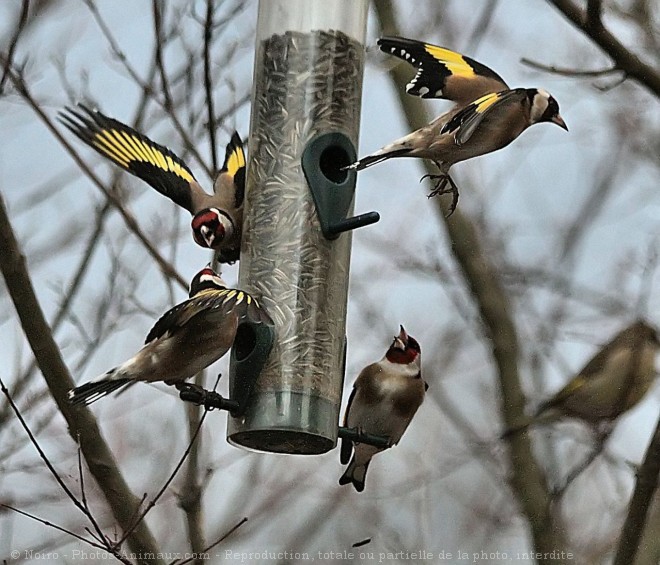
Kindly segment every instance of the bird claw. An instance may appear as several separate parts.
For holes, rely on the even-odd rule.
[[[207,399],[208,391],[197,384],[185,382],[179,382],[174,384],[175,388],[179,391],[179,395],[182,400],[194,403],[195,404],[200,405],[204,404]]]
[[[429,199],[435,196],[451,193],[452,195],[452,201],[450,205],[446,216],[447,218],[451,216],[455,210],[459,199],[459,193],[458,188],[451,177],[446,173],[434,175],[432,174],[427,174],[420,178],[420,182],[427,178],[435,182],[435,186],[428,196]]]

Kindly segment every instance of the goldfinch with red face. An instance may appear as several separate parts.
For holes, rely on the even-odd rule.
[[[542,122],[554,123],[567,130],[556,100],[545,90],[533,88],[520,88],[510,89],[502,78],[486,66],[470,58],[435,45],[398,37],[385,37],[377,41],[380,49],[405,61],[417,68],[417,74],[407,86],[407,93],[424,98],[442,98],[455,102],[455,106],[424,127],[403,137],[352,164],[349,168],[360,170],[394,157],[415,157],[432,160],[440,171],[440,175],[430,175],[437,183],[430,196],[452,192],[453,198],[449,213],[453,212],[458,202],[458,189],[448,173],[453,164],[498,150],[508,145],[530,126]]]
[[[417,341],[406,333],[402,325],[400,331],[382,359],[365,367],[356,379],[345,414],[344,425],[363,433],[389,437],[391,446],[397,444],[423,401],[428,385],[421,379],[421,350]],[[384,449],[361,443],[355,443],[343,438],[341,447],[340,458],[342,464],[347,464],[353,451],[353,456],[345,472],[339,480],[340,485],[351,483],[358,492],[364,491],[366,473],[372,457]]]
[[[191,226],[195,240],[200,246],[217,250],[220,263],[234,262],[239,258],[241,238],[245,181],[245,156],[240,136],[235,132],[226,148],[225,161],[215,181],[213,195],[204,191],[184,161],[167,148],[154,142],[130,127],[99,112],[79,105],[82,112],[68,108],[58,116],[60,122],[85,143],[120,167],[144,181],[193,215]]]
[[[73,404],[89,404],[117,389],[137,381],[154,382],[162,381],[170,385],[175,385],[195,375],[227,353],[235,340],[238,325],[246,319],[256,323],[272,324],[270,317],[254,297],[241,290],[229,289],[217,273],[207,266],[191,280],[189,299],[172,308],[158,320],[147,336],[145,344],[136,355],[121,365],[109,371],[96,380],[82,385],[69,391],[69,401]]]
[[[613,421],[639,403],[649,390],[656,376],[655,357],[660,347],[660,342],[656,330],[643,320],[639,320],[619,332],[585,365],[571,381],[538,408],[531,421],[505,432],[504,437],[521,431],[533,424],[553,422],[566,417],[580,419],[592,426]]]

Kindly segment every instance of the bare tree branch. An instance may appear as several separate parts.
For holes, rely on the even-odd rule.
[[[27,85],[21,76],[10,70],[9,77],[17,90],[60,143],[62,144],[79,166],[103,193],[121,215],[130,231],[136,236],[161,269],[163,273],[177,281],[181,287],[187,290],[188,283],[176,270],[158,251],[151,241],[142,231],[133,215],[126,209],[117,195],[107,189],[97,176],[93,173],[73,148],[55,127],[29,92]],[[0,54],[0,60],[5,59]]]
[[[212,42],[214,11],[214,0],[207,0],[204,27],[203,57],[204,59],[204,82],[206,94],[207,115],[209,138],[213,170],[218,171],[217,152],[215,130],[215,113],[214,108],[213,85],[211,69],[211,58],[210,53]]]
[[[172,482],[188,457],[208,413],[208,410],[205,410],[186,449],[173,470],[161,488],[139,515],[135,515],[131,526],[124,531],[124,534],[118,543],[119,546],[125,539],[129,539],[133,532],[136,531],[144,525],[144,518],[153,508]]]
[[[4,198],[0,197],[0,267],[26,337],[31,347],[41,371],[60,411],[66,420],[69,433],[74,441],[78,441],[88,467],[104,494],[119,525],[123,528],[128,528],[130,519],[138,502],[126,484],[91,412],[86,407],[72,407],[67,400],[67,394],[75,385],[61,356],[36,296],[5,207]],[[157,547],[154,539],[146,524],[142,523],[128,537],[128,544],[135,552],[155,552]]]
[[[572,69],[543,64],[524,57],[520,59],[521,63],[535,69],[562,76],[573,77],[598,77],[622,71],[615,66],[603,69],[591,70]]]
[[[616,67],[654,93],[656,97],[660,97],[660,71],[643,62],[604,27],[600,17],[600,1],[589,0],[587,12],[583,11],[570,0],[549,0],[557,9],[579,29],[583,31],[590,38],[614,60]]]
[[[646,525],[648,511],[657,489],[660,473],[660,418],[648,448],[643,462],[637,474],[637,479],[635,488],[629,504],[629,510],[623,527],[613,565],[627,565],[634,563],[636,554]]]
[[[208,175],[212,179],[213,175],[186,130],[173,112],[168,110],[167,105],[148,84],[144,82],[135,69],[131,66],[99,12],[95,3],[90,0],[83,0],[91,12],[109,44],[110,48],[114,54],[127,70],[134,81],[145,91],[151,91],[154,101],[166,111],[171,119],[186,148]],[[157,45],[157,50],[162,48]]]
[[[500,382],[502,418],[507,429],[524,416],[525,399],[521,389],[518,362],[519,353],[516,329],[510,314],[512,310],[509,299],[502,286],[495,266],[489,263],[482,249],[481,243],[473,224],[457,209],[450,218],[446,218],[447,203],[436,198],[438,210],[452,244],[451,249],[477,305],[486,334],[486,338],[491,342],[493,358]],[[510,483],[520,505],[529,522],[536,551],[546,554],[565,548],[565,541],[551,509],[551,498],[544,475],[534,457],[527,434],[517,434],[509,440],[511,468]],[[406,81],[406,71],[400,64],[390,70],[404,112],[411,130],[415,130],[425,125],[429,120],[419,99],[406,95],[402,86]],[[391,0],[382,0],[374,3],[383,35],[400,35],[394,18]],[[561,559],[551,561],[554,565],[565,562]],[[432,173],[430,163],[426,162],[427,169]],[[547,558],[540,563],[551,563]]]
[[[225,540],[245,523],[248,521],[248,517],[243,517],[240,521],[218,539],[210,545],[203,550],[202,553],[208,553],[212,549],[216,547]],[[193,557],[179,562],[173,562],[177,565],[185,565],[193,561]]]
[[[29,0],[23,0],[21,10],[14,34],[11,40],[4,65],[2,76],[0,79],[0,93],[2,93],[7,77],[9,70],[12,65],[15,50],[18,43],[18,40],[23,30],[28,19],[29,7]]]

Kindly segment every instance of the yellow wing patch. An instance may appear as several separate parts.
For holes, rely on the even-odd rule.
[[[232,290],[228,292],[226,297],[223,301],[223,304],[225,304],[234,297],[237,293],[237,291],[236,290]]]
[[[473,104],[476,106],[475,111],[479,113],[483,113],[491,106],[501,98],[501,93],[490,93],[476,100]]]
[[[439,62],[445,65],[447,68],[453,75],[467,78],[475,76],[475,71],[465,60],[461,54],[436,46],[429,44],[424,44],[425,49],[429,55],[430,55]]]
[[[236,174],[240,168],[245,167],[245,155],[243,151],[242,147],[235,147],[227,161],[227,171],[233,178]]]
[[[132,159],[131,155],[127,153],[121,145],[117,145],[107,131],[105,131],[101,134],[97,134],[92,144],[105,155],[112,160],[124,167],[127,168]]]
[[[582,376],[578,376],[571,381],[560,391],[559,395],[563,396],[569,396],[579,389],[583,387],[585,383],[585,378]]]
[[[115,129],[103,130],[95,134],[93,144],[98,149],[114,161],[126,168],[136,161],[150,164],[166,172],[172,173],[189,183],[194,181],[192,175],[169,155],[164,155],[160,150],[134,135]]]

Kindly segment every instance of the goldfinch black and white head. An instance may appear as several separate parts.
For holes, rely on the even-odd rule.
[[[239,324],[247,320],[260,324],[272,324],[272,320],[256,299],[244,291],[227,288],[221,277],[208,266],[195,275],[191,282],[188,299],[167,311],[156,323],[148,334],[144,345],[132,358],[98,378],[69,391],[69,399],[72,404],[89,404],[118,389],[138,381],[159,382],[174,385],[192,377],[225,355],[234,342]]]
[[[363,433],[389,437],[391,446],[398,443],[420,405],[422,404],[427,386],[421,377],[421,349],[418,342],[401,327],[399,332],[381,360],[364,368],[356,379],[345,414],[344,425],[350,428],[356,428]],[[356,443],[343,439],[340,457],[342,464],[350,463],[339,481],[340,485],[351,483],[359,493],[364,489],[366,474],[371,458],[383,449],[362,443]],[[352,451],[353,456],[349,463]]]
[[[438,182],[430,195],[453,193],[450,213],[458,203],[458,189],[448,173],[453,164],[501,149],[513,141],[526,129],[535,123],[552,122],[567,130],[555,99],[544,90],[520,88],[511,89],[499,75],[484,65],[468,57],[439,46],[399,37],[388,37],[378,40],[381,50],[407,62],[417,69],[417,73],[407,87],[407,93],[425,98],[442,98],[455,102],[454,107],[426,126],[395,141],[353,163],[349,168],[360,170],[394,157],[414,157],[433,160],[441,174],[431,176]]]
[[[530,101],[531,108],[530,115],[530,120],[531,124],[543,122],[548,122],[553,123],[568,131],[568,128],[565,123],[559,112],[559,106],[556,100],[546,91],[542,89],[527,89],[528,97]]]
[[[197,244],[203,247],[214,249],[220,248],[223,241],[233,238],[235,231],[235,224],[226,212],[217,208],[213,207],[202,210],[193,216],[191,223],[194,238]]]
[[[215,181],[213,195],[205,192],[184,161],[168,148],[154,142],[134,129],[95,110],[79,105],[79,111],[69,108],[59,114],[58,119],[63,125],[94,150],[128,172],[144,181],[193,215],[193,237],[198,244],[218,251],[220,262],[228,262],[225,257],[232,257],[231,261],[237,260],[240,249],[245,181],[245,156],[240,136],[235,131],[227,145],[224,164]]]
[[[222,290],[227,288],[227,285],[219,274],[211,268],[210,264],[209,264],[196,274],[191,281],[189,287],[189,298],[191,298],[205,290]]]

